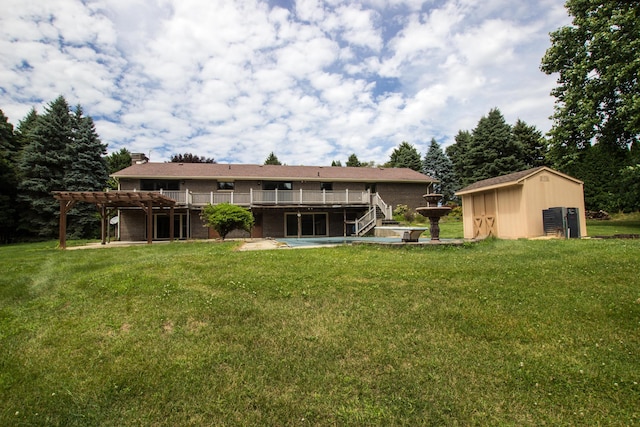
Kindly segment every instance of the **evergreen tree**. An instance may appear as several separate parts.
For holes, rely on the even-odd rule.
[[[71,161],[67,148],[73,138],[73,125],[69,107],[65,99],[61,96],[48,105],[43,115],[39,116],[33,129],[28,132],[28,144],[24,147],[18,166],[20,177],[18,198],[23,202],[26,207],[25,211],[21,213],[20,222],[21,229],[40,237],[53,238],[57,236],[58,228],[59,204],[52,196],[52,191],[64,190],[64,182],[65,170]]]
[[[363,165],[362,164],[357,157],[355,153],[354,153],[350,155],[346,163],[346,166],[349,167],[360,167]]]
[[[420,172],[422,169],[422,161],[420,155],[415,147],[407,142],[403,141],[391,154],[389,162],[385,165],[386,167],[401,168],[408,168]]]
[[[204,156],[200,156],[189,153],[185,153],[183,154],[175,154],[171,156],[170,162],[183,163],[208,163],[212,164],[217,162],[212,158],[208,158]]]
[[[465,187],[471,183],[471,165],[467,156],[467,154],[472,143],[472,134],[468,131],[461,129],[455,137],[455,143],[446,148],[446,153],[453,165],[453,169],[456,181],[460,187]]]
[[[16,163],[18,151],[17,142],[12,124],[8,122],[8,119],[0,109],[0,243],[5,243],[11,240],[15,234],[16,218],[17,179],[16,172]]]
[[[433,186],[437,193],[443,194],[443,203],[454,200],[455,196],[454,194],[457,188],[457,184],[455,180],[455,174],[453,170],[453,164],[443,151],[434,138],[432,138],[430,145],[423,162],[423,172],[428,175],[441,181]]]
[[[523,152],[523,160],[525,164],[525,168],[532,168],[546,165],[547,161],[548,143],[539,130],[534,126],[529,126],[523,121],[518,119],[512,130],[512,136],[516,144],[521,145]]]
[[[38,118],[38,114],[33,107],[26,116],[19,122],[15,132],[16,136],[16,141],[17,147],[18,153],[27,146],[31,140],[31,135],[36,126]]]
[[[69,191],[103,191],[107,185],[108,175],[107,163],[105,157],[107,147],[100,140],[96,132],[92,117],[84,117],[81,105],[77,107],[72,119],[73,137],[66,148],[68,158],[72,161],[65,167],[64,188]],[[96,215],[95,205],[84,203],[78,203],[68,214],[68,224],[67,229],[71,238],[85,238],[96,237],[100,228],[99,216]]]
[[[278,159],[274,152],[271,152],[264,162],[265,165],[282,165],[282,164]]]
[[[481,180],[523,170],[525,169],[522,147],[512,138],[511,126],[507,124],[499,109],[494,108],[485,116],[480,119],[472,134],[472,143],[468,155],[472,166],[471,173],[471,183]]]
[[[337,160],[339,161],[333,160],[331,164],[332,167],[342,167],[341,161]]]

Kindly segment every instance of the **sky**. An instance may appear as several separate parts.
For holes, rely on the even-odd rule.
[[[410,142],[424,156],[433,137],[444,150],[460,130],[472,130],[491,109],[498,107],[510,125],[520,119],[546,133],[550,129],[555,98],[549,95],[558,78],[540,72],[540,61],[550,44],[549,33],[570,22],[562,0],[325,0],[4,0],[0,21],[0,108],[15,127],[33,107],[40,113],[60,94],[94,119],[98,134],[110,153],[123,149],[147,154],[152,161],[166,161],[174,154],[187,152],[229,163],[263,163],[271,151],[288,165],[329,165],[334,159],[344,163],[352,153],[361,161],[383,164],[402,141]]]

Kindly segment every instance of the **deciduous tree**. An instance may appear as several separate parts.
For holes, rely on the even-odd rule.
[[[254,222],[254,218],[250,211],[239,206],[226,203],[215,205],[208,204],[203,210],[202,217],[208,227],[213,228],[221,236],[222,240],[232,231],[238,229],[250,232]]]
[[[171,156],[170,162],[183,163],[208,163],[212,164],[217,162],[212,158],[208,158],[204,156],[200,156],[189,153],[185,153],[183,154],[175,154]]]

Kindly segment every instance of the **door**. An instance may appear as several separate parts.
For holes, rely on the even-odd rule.
[[[154,217],[154,239],[169,239],[170,235],[170,219],[169,215],[163,214],[156,214]],[[174,214],[174,239],[184,239],[188,238],[187,214],[181,213],[183,214]]]
[[[495,200],[496,194],[495,192],[487,192],[473,195],[473,238],[477,238],[480,239],[497,235],[496,218],[496,204]]]

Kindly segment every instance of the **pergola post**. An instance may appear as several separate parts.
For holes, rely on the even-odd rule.
[[[108,229],[107,210],[105,205],[100,205],[101,225],[101,244],[104,245],[106,244],[106,236]]]
[[[60,199],[60,206],[59,229],[59,247],[62,249],[66,249],[66,222],[67,222],[65,206],[66,206],[66,202]]]
[[[153,232],[153,202],[148,200],[146,208],[147,212],[147,242],[148,244],[152,244]]]
[[[67,212],[76,204],[75,200],[71,200],[67,201],[63,200],[60,200],[60,205],[59,228],[59,245],[61,249],[66,249],[66,236],[67,216]]]
[[[170,242],[173,242],[174,238],[175,231],[174,216],[174,207],[170,205],[169,212],[169,219],[170,223],[169,226]]]

